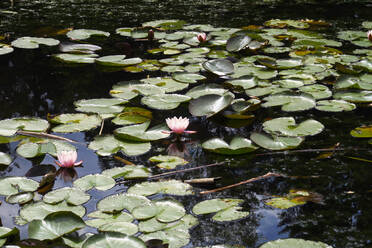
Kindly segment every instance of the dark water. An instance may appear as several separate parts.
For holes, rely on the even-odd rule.
[[[330,159],[317,159],[318,153],[294,153],[257,156],[247,155],[227,157],[204,152],[198,145],[209,137],[232,137],[236,135],[245,136],[261,127],[259,122],[240,128],[228,128],[218,119],[191,118],[190,130],[197,130],[198,134],[185,145],[184,156],[194,166],[227,160],[227,166],[180,174],[172,178],[186,179],[198,177],[224,177],[214,187],[219,187],[261,175],[271,171],[293,176],[319,176],[315,178],[272,178],[241,186],[210,195],[178,198],[189,211],[196,203],[206,199],[231,197],[244,199],[243,209],[251,213],[247,219],[224,223],[215,223],[207,216],[201,216],[199,225],[191,230],[192,240],[188,247],[222,244],[239,244],[248,247],[257,247],[262,243],[280,238],[301,238],[324,242],[336,248],[357,248],[372,247],[372,163],[354,160],[347,157],[359,157],[372,160],[372,153],[367,141],[354,139],[348,134],[353,128],[372,123],[370,108],[364,107],[350,113],[324,114],[313,111],[304,112],[300,119],[315,118],[327,127],[320,135],[308,138],[298,149],[323,148],[330,147],[337,143],[345,150],[336,152]],[[7,33],[10,40],[27,35],[42,35],[57,29],[70,27],[99,29],[112,32],[118,27],[137,26],[142,22],[157,19],[183,19],[190,23],[208,23],[218,26],[240,27],[252,24],[261,24],[270,18],[313,19],[323,19],[332,23],[332,30],[357,27],[363,21],[370,20],[371,6],[367,2],[361,3],[338,4],[326,1],[315,1],[311,4],[297,1],[290,4],[275,0],[273,4],[255,1],[140,1],[116,1],[15,1],[14,8],[9,8],[9,1],[0,2],[0,9],[14,11],[18,13],[0,13],[0,35]],[[124,72],[105,72],[93,65],[67,67],[55,62],[49,55],[55,53],[55,49],[43,48],[38,50],[17,51],[8,56],[0,57],[0,119],[21,116],[35,116],[46,118],[48,114],[70,113],[74,111],[73,101],[108,96],[112,85],[119,81],[142,78],[146,74],[132,74]],[[79,177],[122,164],[111,157],[98,157],[83,144],[92,140],[98,134],[95,130],[85,133],[68,134],[64,136],[84,143],[78,146],[80,159],[84,160],[84,167],[76,170]],[[263,204],[263,200],[272,195],[284,195],[291,189],[303,189],[317,192],[324,197],[323,204],[309,202],[305,205],[284,210],[274,209]],[[16,155],[16,142],[8,145],[0,145],[0,151],[9,153],[16,159],[12,165],[0,172],[0,176],[23,176],[27,173],[37,180],[41,177],[29,169],[54,163],[54,159],[48,156],[41,160],[27,160]],[[13,217],[18,215],[18,209],[2,200],[0,208],[2,224],[7,227],[14,227]],[[117,186],[112,190],[104,192],[93,192],[94,198],[86,205],[88,213],[95,210],[95,203],[106,195],[125,190],[125,186]],[[156,112],[154,120],[162,121],[165,117],[188,113],[187,108],[183,106],[172,112]],[[257,120],[282,116],[282,112],[276,109],[259,110]],[[154,154],[165,153],[170,144],[165,141],[153,142]],[[113,46],[121,37],[113,37],[108,44],[101,40],[97,43],[115,53],[121,51]],[[135,163],[148,165],[147,160],[152,154],[137,157],[125,158]],[[55,189],[72,183],[60,178],[55,182]],[[103,133],[110,133],[114,127],[107,124]],[[27,237],[27,230],[21,228],[23,238]],[[143,49],[134,52],[141,53]],[[159,75],[153,72],[151,76]]]

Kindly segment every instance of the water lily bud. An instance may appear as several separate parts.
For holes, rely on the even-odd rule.
[[[199,33],[197,36],[198,41],[201,43],[205,42],[207,37],[208,36],[204,33]]]
[[[367,32],[367,36],[370,41],[372,41],[372,30],[370,30]]]
[[[151,28],[148,32],[148,40],[153,40],[154,38],[154,30],[152,29]]]

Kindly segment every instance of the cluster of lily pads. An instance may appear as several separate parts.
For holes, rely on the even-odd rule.
[[[109,120],[118,127],[111,134],[97,135],[88,147],[101,156],[108,156],[120,152],[129,157],[141,155],[150,151],[152,142],[170,137],[169,130],[163,121],[153,120],[152,111],[165,111],[187,106],[190,114],[201,119],[217,116],[246,125],[256,120],[255,113],[262,108],[279,107],[283,112],[290,113],[293,117],[281,117],[265,121],[261,124],[263,132],[252,132],[249,137],[234,137],[228,142],[218,136],[205,141],[200,145],[204,150],[227,155],[235,155],[253,152],[261,147],[270,150],[282,150],[297,148],[306,137],[318,134],[323,131],[324,125],[317,120],[309,119],[297,123],[295,114],[312,109],[328,112],[352,111],[359,105],[372,102],[372,43],[368,39],[365,31],[372,28],[372,22],[363,22],[364,31],[339,31],[336,40],[331,39],[321,32],[329,26],[326,22],[318,21],[269,20],[262,26],[249,26],[241,28],[221,28],[208,25],[190,25],[178,20],[162,20],[146,23],[136,28],[117,28],[116,34],[131,42],[145,43],[152,45],[146,52],[153,59],[139,58],[128,58],[123,54],[99,56],[102,47],[81,41],[98,36],[102,39],[108,39],[110,33],[97,30],[75,29],[66,34],[72,43],[65,43],[53,38],[23,37],[15,40],[9,45],[0,43],[0,55],[10,54],[15,48],[34,49],[40,45],[53,46],[59,45],[60,52],[52,56],[63,63],[84,64],[118,68],[128,72],[149,74],[145,79],[117,82],[108,93],[112,98],[84,99],[74,102],[77,113],[66,113],[51,117],[47,120],[29,117],[0,120],[0,144],[18,141],[17,154],[28,159],[49,154],[55,157],[59,151],[76,150],[75,146],[68,141],[38,136],[30,137],[19,131],[65,133],[86,131],[96,129]],[[95,175],[88,175],[74,181],[74,187],[58,189],[47,193],[40,200],[35,193],[40,186],[38,182],[26,178],[12,177],[0,179],[0,194],[6,197],[6,202],[22,204],[17,224],[29,224],[29,237],[40,240],[57,239],[72,247],[106,247],[113,243],[127,247],[145,247],[145,241],[159,238],[170,247],[182,247],[190,242],[189,230],[199,222],[193,215],[187,214],[181,203],[171,198],[152,200],[147,197],[155,194],[178,195],[190,195],[193,187],[180,181],[143,182],[130,187],[126,193],[108,196],[97,203],[97,211],[87,214],[88,220],[83,220],[85,208],[80,206],[91,199],[87,191],[91,189],[108,190],[116,185],[115,179],[121,177],[128,179],[149,178],[151,171],[145,167],[128,165],[122,168],[114,168]],[[195,215],[215,213],[211,219],[217,221],[230,221],[246,217],[250,213],[240,210],[241,199],[208,199],[199,203],[192,210]],[[303,204],[315,197],[311,192],[292,192],[285,198],[274,198],[266,203],[274,207],[285,208]],[[330,247],[322,243],[293,239],[268,242],[261,247]],[[188,162],[181,158],[160,155],[150,158],[150,162],[159,162],[159,168],[171,169]],[[97,228],[101,234],[87,234],[75,239],[67,234],[82,228],[87,225]],[[354,137],[372,137],[370,127],[361,127],[351,131]],[[2,228],[0,242],[5,243],[10,236],[17,235],[17,230]],[[0,152],[0,164],[10,165],[12,160],[9,154]],[[353,47],[349,55],[340,50],[343,44]]]

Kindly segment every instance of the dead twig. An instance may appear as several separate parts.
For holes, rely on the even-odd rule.
[[[277,152],[271,152],[265,153],[255,154],[255,156],[275,155],[279,155],[281,154],[288,155],[294,153],[302,153],[319,152],[336,151],[341,151],[350,150],[346,148],[325,148],[323,149],[311,149],[297,150],[287,151],[289,150]],[[357,149],[360,150],[368,150],[366,149]],[[353,150],[355,150],[354,148]]]
[[[78,142],[67,138],[55,135],[45,133],[41,132],[22,131],[17,131],[18,136],[19,135],[28,136],[39,138],[43,138],[59,140],[68,142],[73,143],[78,143]]]
[[[214,181],[221,179],[221,177],[215,177],[213,178],[196,178],[194,179],[184,180],[185,183],[194,184],[211,184],[216,182]]]
[[[103,131],[104,125],[104,119],[102,119],[101,125],[99,133],[99,136],[101,136]]]
[[[212,190],[204,191],[200,192],[200,194],[206,194],[218,192],[223,190],[228,189],[241,185],[257,181],[263,179],[271,177],[284,177],[286,176],[281,174],[269,172],[264,175],[253,178],[234,184],[223,187],[217,188]]]

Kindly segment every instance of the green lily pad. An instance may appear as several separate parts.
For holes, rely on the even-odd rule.
[[[353,137],[360,138],[371,138],[372,136],[372,126],[361,126],[363,127],[358,127],[352,130],[350,133]]]
[[[84,243],[83,242],[82,248],[92,248],[113,247],[137,248],[146,248],[144,242],[139,239],[135,237],[126,235],[126,234],[114,232],[105,232],[103,233],[95,234],[87,239]]]
[[[250,139],[256,144],[266,149],[273,150],[283,150],[296,148],[298,146],[303,142],[304,138],[302,137],[284,137],[270,136],[254,132],[254,133],[251,134]]]
[[[157,166],[160,168],[169,169],[173,169],[177,167],[179,165],[183,165],[188,163],[188,161],[187,161],[182,158],[175,156],[157,155],[159,156],[154,156],[150,158],[149,159],[150,162],[158,162]]]
[[[145,220],[139,222],[139,228],[140,232],[145,233],[153,233],[158,231],[163,230],[167,227],[167,223],[165,223],[158,221],[154,216],[153,218]]]
[[[184,247],[190,242],[190,238],[191,238],[189,233],[187,230],[177,229],[174,230],[172,229],[168,230],[163,230],[141,235],[140,238],[145,241],[156,239],[160,239],[161,240],[168,245],[169,248],[179,248]]]
[[[235,137],[231,140],[230,144],[227,143],[223,140],[219,138],[213,138],[206,141],[202,143],[202,147],[205,149],[216,153],[230,155],[235,155],[249,153],[254,151],[259,148],[258,147],[252,144],[252,142],[248,139],[241,137]]]
[[[114,213],[105,213],[101,211],[94,211],[96,212],[89,213],[88,216],[89,218],[93,218],[95,219],[90,219],[85,221],[87,225],[98,228],[103,225],[111,223],[120,222],[132,222],[134,219],[132,215],[128,213],[124,212]]]
[[[263,130],[268,133],[275,135],[289,136],[294,137],[299,137],[318,134],[323,131],[324,125],[317,121],[312,119],[309,119],[298,124],[296,124],[294,117],[281,117],[266,121],[263,124]]]
[[[355,109],[356,109],[356,105],[343,100],[323,100],[317,102],[317,106],[315,108],[320,111],[332,112],[336,112],[351,111]]]
[[[141,82],[152,84],[157,86],[163,89],[165,93],[169,93],[179,91],[184,89],[188,87],[188,83],[182,83],[175,80],[171,78],[165,77],[157,77],[155,78],[150,78],[142,79]]]
[[[337,38],[350,41],[357,40],[357,39],[366,37],[366,33],[362,31],[352,31],[348,30],[350,31],[342,31],[338,32],[337,37]]]
[[[234,66],[232,62],[227,59],[217,59],[213,60],[210,60],[203,63],[202,65],[204,69],[219,76],[226,76],[226,75],[234,73]]]
[[[32,192],[22,192],[12,195],[10,195],[6,197],[6,201],[11,204],[21,204],[19,205],[25,204],[33,200],[34,198],[34,193]]]
[[[202,84],[194,87],[187,92],[186,95],[194,99],[196,99],[202,96],[209,95],[218,95],[222,96],[229,91],[225,89],[220,85],[212,83],[208,83],[210,84]]]
[[[309,241],[301,239],[290,238],[288,239],[280,239],[273,241],[268,242],[259,247],[262,248],[297,248],[301,247],[306,248],[332,248],[332,247],[326,244],[321,242]]]
[[[85,227],[86,226],[84,222],[80,217],[75,214],[71,212],[67,212],[61,211],[63,212],[58,212],[49,214],[45,219],[41,220],[34,220],[29,223],[28,232],[30,239],[45,240],[53,240],[58,238],[64,235],[75,231]]]
[[[26,177],[4,177],[0,179],[0,195],[2,195],[7,196],[16,194],[20,192],[31,192],[35,191],[38,187],[39,183],[33,180],[25,178]]]
[[[103,49],[99,46],[90,44],[70,43],[61,43],[59,48],[61,52],[67,53],[80,54],[94,54],[96,50],[97,51]]]
[[[71,31],[70,31],[66,34],[67,36],[68,37],[73,40],[84,40],[89,38],[92,36],[102,36],[109,37],[111,33],[102,31],[89,29],[75,29]]]
[[[48,192],[43,198],[43,201],[49,204],[54,204],[58,203],[62,201],[66,201],[68,203],[72,205],[81,205],[85,203],[90,200],[90,195],[79,189],[73,188],[64,187],[53,191]]]
[[[117,125],[125,125],[140,124],[146,122],[151,121],[152,117],[152,112],[146,109],[138,107],[125,107],[122,112],[115,117],[115,118],[111,121]]]
[[[160,209],[154,203],[150,202],[150,203],[136,207],[133,209],[132,213],[135,219],[136,218],[138,220],[144,220],[149,219],[155,216],[159,213]],[[140,228],[141,230],[141,227]]]
[[[12,159],[10,155],[2,152],[0,152],[0,165],[10,165],[12,161]]]
[[[53,205],[42,202],[38,202],[29,204],[24,206],[20,211],[20,217],[26,221],[26,222],[30,222],[34,220],[41,220],[45,219],[45,217],[52,213],[63,211],[68,211],[72,212],[80,217],[84,216],[86,211],[84,207],[82,206],[73,206],[69,205],[64,201],[62,202],[57,204],[53,204]]]
[[[200,74],[194,73],[182,72],[172,73],[172,78],[177,81],[184,83],[197,83],[198,81],[206,79],[206,77]]]
[[[146,96],[141,99],[141,103],[151,108],[161,110],[168,110],[177,108],[182,102],[186,102],[192,99],[188,96],[179,94],[157,94],[155,95]]]
[[[101,124],[101,117],[100,119],[97,115],[77,114],[61,114],[51,119],[51,122],[58,124],[62,124],[53,128],[52,131],[57,132],[77,132],[89,130],[95,128]]]
[[[0,229],[0,245],[4,245],[6,241],[7,237],[8,238],[14,237],[16,239],[14,240],[19,240],[19,230],[15,227],[11,229],[12,228],[9,228],[1,226]],[[4,247],[9,248],[11,248],[12,247],[6,246]],[[3,244],[2,242],[3,240]],[[14,248],[16,248],[15,246]]]
[[[168,180],[170,181],[151,182],[147,182],[139,183],[129,188],[127,192],[131,194],[147,196],[152,195],[159,193],[167,194],[172,195],[188,195],[192,194],[192,187],[188,184],[175,180]]]
[[[250,89],[248,89],[244,92],[249,96],[253,96],[258,97],[267,95],[272,94],[276,94],[287,91],[289,89],[282,88],[278,85],[270,85],[272,86],[264,87],[257,87]]]
[[[37,140],[36,143],[32,142],[25,142],[25,140],[19,144],[19,145],[16,150],[17,154],[25,158],[32,158],[40,156],[44,156],[45,154],[49,154],[56,157],[58,153],[58,152],[65,151],[76,151],[76,148],[72,145],[66,142],[57,140]]]
[[[60,43],[59,40],[57,40],[52,38],[48,38],[28,37],[22,37],[13,41],[11,44],[13,47],[27,49],[34,49],[39,48],[39,46],[40,44],[48,46],[55,46],[59,44]]]
[[[258,84],[258,80],[256,77],[248,76],[245,76],[231,80],[228,80],[225,82],[231,85],[240,87],[244,89],[249,89],[254,87]]]
[[[196,99],[191,100],[189,104],[189,111],[192,115],[197,116],[207,116],[207,118],[212,116],[218,113],[229,106],[234,99],[235,95],[229,92],[221,96],[219,95],[205,95],[200,97]]]
[[[182,29],[182,28],[186,23],[186,22],[182,20],[172,19],[166,19],[164,20],[156,20],[143,23],[142,24],[143,27],[148,27],[146,26],[155,27],[161,28],[165,30]]]
[[[264,98],[265,103],[261,104],[262,107],[266,107],[281,106],[282,111],[291,112],[308,110],[315,107],[316,104],[314,100],[311,95],[304,94],[300,95],[297,95],[289,93],[278,93],[280,94],[271,95],[267,97]]]
[[[67,63],[86,64],[91,64],[95,62],[95,59],[99,56],[96,54],[73,54],[63,53],[61,54],[57,54],[53,55],[54,58],[62,62]]]
[[[266,26],[276,27],[279,28],[292,27],[300,29],[305,29],[310,27],[310,25],[304,21],[298,20],[287,20],[274,19],[267,21],[263,24]]]
[[[140,64],[142,61],[143,60],[139,58],[135,58],[125,59],[126,56],[124,55],[112,55],[108,56],[104,56],[96,59],[95,62],[100,65],[107,66],[127,66],[131,65]]]
[[[127,165],[123,167],[117,167],[109,169],[102,171],[101,175],[109,176],[115,179],[117,178],[124,177],[124,179],[133,179],[146,178],[150,176],[151,176],[151,170],[148,168],[141,165]]]
[[[168,129],[164,124],[153,127],[147,130],[150,124],[150,122],[144,122],[146,123],[122,127],[123,128],[119,128],[114,131],[115,135],[116,136],[121,139],[124,139],[136,141],[150,141],[162,139],[169,137],[169,133],[164,133],[164,131],[168,131]]]
[[[128,101],[117,98],[101,98],[99,99],[95,99],[81,100],[74,102],[74,104],[77,108],[75,109],[80,112],[92,113],[105,114],[114,114],[122,112],[124,108],[123,104],[128,103],[126,102]]]
[[[15,134],[19,130],[29,131],[40,132],[44,132],[49,128],[49,124],[48,121],[39,118],[35,118],[19,117],[20,118],[5,119],[0,121],[0,135],[5,136],[11,136]]]
[[[299,201],[294,199],[294,200],[289,199],[285,197],[275,197],[265,202],[265,204],[266,204],[273,207],[281,209],[286,209],[300,205],[302,205],[306,203],[306,201]]]
[[[162,200],[160,201],[156,201],[155,204],[157,207],[159,212],[156,216],[157,220],[164,223],[171,222],[181,219],[186,213],[186,211],[182,204],[177,201],[173,200]]]
[[[339,89],[354,88],[368,90],[372,90],[372,85],[370,76],[367,74],[366,76],[365,74],[365,79],[363,81],[363,77],[343,76],[340,77],[337,81],[334,86],[335,89]]]
[[[10,46],[2,44],[0,44],[0,55],[3,55],[11,53],[15,50]]]
[[[247,46],[251,41],[252,40],[249,36],[243,35],[238,35],[232,37],[227,40],[226,47],[227,51],[232,52],[236,52],[241,50],[247,47]]]
[[[83,191],[87,191],[93,188],[104,191],[110,189],[115,186],[116,183],[114,179],[111,177],[99,174],[90,174],[92,175],[87,175],[74,181],[73,186]]]
[[[97,203],[97,209],[104,212],[112,213],[124,210],[125,209],[131,212],[137,207],[140,206],[145,205],[150,203],[150,200],[143,196],[131,194],[129,192],[125,194],[121,194],[111,195],[109,196],[104,198]]]
[[[320,99],[328,98],[332,96],[332,91],[330,91],[328,87],[324,85],[318,84],[315,84],[311,85],[307,85],[300,87],[299,88],[300,91],[311,95],[313,98],[317,100]]]
[[[99,231],[106,232],[117,232],[122,233],[128,235],[133,235],[137,233],[138,231],[138,227],[136,224],[128,222],[121,222],[117,221],[112,223],[108,223],[101,225],[98,229]]]
[[[152,148],[150,142],[142,142],[126,141],[118,139],[111,135],[106,136],[96,136],[94,140],[89,144],[88,148],[96,151],[101,156],[108,156],[116,153],[119,151],[123,152],[126,156],[136,156],[141,155],[147,152]]]
[[[361,103],[365,103],[372,102],[372,91],[362,90],[347,90],[343,91],[339,91],[334,94],[334,99],[338,99],[343,100],[350,102]]]
[[[119,98],[129,100],[135,97],[140,94],[143,95],[149,95],[160,94],[165,93],[163,89],[155,85],[150,84],[146,84],[138,81],[125,81],[121,82],[117,83],[119,84],[113,86],[113,88],[110,92],[111,96]]]
[[[245,211],[239,211],[243,208],[241,207],[234,206],[218,211],[212,218],[213,220],[222,222],[223,221],[231,221],[244,218],[248,216],[249,214],[249,212]]]

